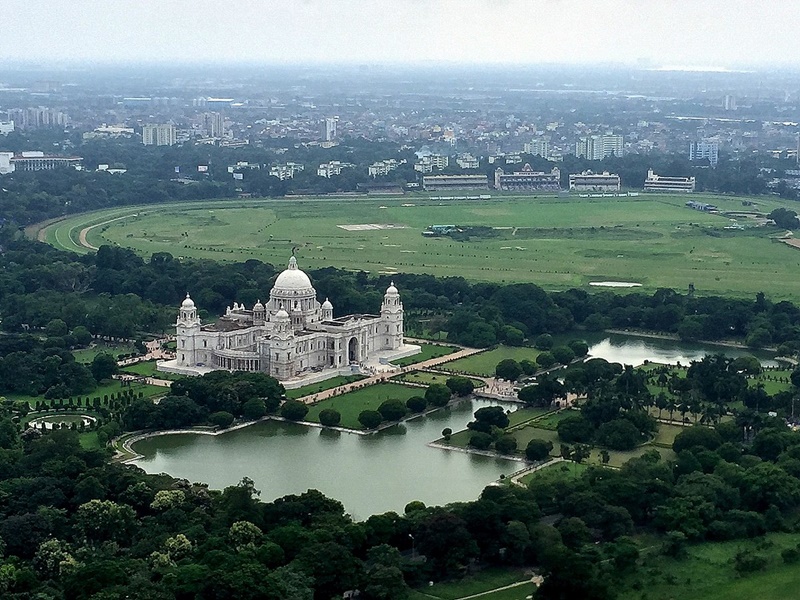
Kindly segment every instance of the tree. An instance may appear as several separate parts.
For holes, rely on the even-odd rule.
[[[583,357],[587,355],[589,350],[589,345],[583,340],[573,340],[568,343],[568,346],[573,352],[576,357]]]
[[[717,431],[710,428],[699,426],[684,428],[675,438],[673,442],[673,449],[676,453],[699,446],[712,450],[716,450],[722,443],[722,439]]]
[[[549,350],[553,347],[554,343],[553,337],[549,334],[542,334],[537,336],[534,342],[535,347],[540,350]]]
[[[536,358],[536,363],[541,367],[545,369],[552,367],[557,361],[552,353],[548,351],[540,353]]]
[[[128,505],[116,503],[112,501],[94,499],[78,507],[75,517],[76,526],[88,540],[96,542],[113,541],[120,541],[127,538],[135,523],[136,516],[134,510]]]
[[[446,385],[435,383],[428,386],[425,393],[425,399],[428,404],[439,407],[444,406],[449,402],[451,395],[451,390]]]
[[[379,426],[383,422],[383,417],[380,412],[372,410],[364,410],[359,414],[358,419],[359,423],[367,429],[373,429]]]
[[[332,427],[338,426],[341,420],[341,414],[337,410],[333,409],[323,409],[319,414],[319,420],[321,424],[325,426]]]
[[[466,377],[455,376],[447,379],[446,384],[453,394],[460,397],[464,397],[470,395],[474,390],[474,384],[472,380]]]
[[[296,400],[287,400],[281,407],[280,413],[283,418],[294,421],[302,420],[308,412],[308,406]]]
[[[481,450],[488,450],[492,443],[493,439],[491,435],[487,433],[479,431],[474,432],[469,439],[469,445],[474,448]]]
[[[488,433],[492,427],[503,429],[509,425],[509,418],[502,406],[491,406],[489,407],[483,407],[477,410],[474,414],[475,421],[467,425],[469,428],[474,429]],[[473,423],[479,423],[480,427],[469,427]]]
[[[69,330],[65,322],[61,319],[53,319],[46,324],[45,330],[45,334],[49,337],[63,337],[67,335]]]
[[[495,375],[498,379],[510,381],[515,381],[523,374],[523,370],[517,361],[513,359],[505,359],[496,364]]]
[[[553,443],[550,441],[537,438],[533,438],[527,444],[525,452],[526,458],[531,461],[540,461],[548,458],[553,448]]]
[[[641,435],[638,429],[627,419],[622,418],[606,422],[600,425],[597,431],[597,443],[613,450],[631,450],[636,447],[641,440]]]
[[[230,427],[234,420],[234,415],[228,412],[223,411],[219,411],[209,415],[208,420],[211,424],[216,426],[220,428],[225,428]]]
[[[107,353],[99,353],[94,358],[91,364],[91,373],[95,380],[99,382],[106,379],[109,379],[118,372],[117,362],[113,356]]]
[[[386,421],[397,421],[403,418],[406,414],[407,410],[405,405],[402,401],[395,399],[390,399],[385,401],[378,407],[378,411]]]
[[[517,440],[512,436],[507,435],[502,437],[495,442],[495,448],[499,453],[504,454],[512,454],[516,452],[517,448]]]
[[[519,400],[531,406],[547,407],[557,400],[566,398],[566,391],[563,384],[555,377],[543,375],[538,377],[538,381],[536,385],[530,386],[526,386],[519,390],[518,395]]]
[[[242,404],[242,416],[248,420],[256,420],[265,416],[267,411],[266,404],[262,398],[253,398]]]
[[[575,358],[575,354],[569,347],[565,346],[555,346],[551,351],[554,358],[557,362],[563,365],[567,365]]]
[[[427,402],[426,399],[420,396],[411,396],[406,402],[406,406],[408,410],[415,413],[419,413],[425,410],[427,406]]]
[[[578,415],[567,417],[559,422],[557,426],[558,435],[561,440],[568,443],[577,442],[586,442],[590,441],[594,433],[594,429],[591,423],[584,416]]]

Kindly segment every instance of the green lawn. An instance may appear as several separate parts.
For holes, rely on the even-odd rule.
[[[92,431],[79,434],[79,442],[84,450],[89,450],[100,449],[101,447],[97,438],[97,432],[93,431]]]
[[[493,568],[488,568],[457,581],[436,583],[432,586],[428,586],[414,591],[411,600],[422,599],[456,600],[463,597],[481,593],[521,581],[530,580],[521,569]],[[511,596],[501,596],[489,595],[480,597],[496,600],[508,598],[524,600],[526,594],[520,594],[526,587],[528,596],[533,588],[532,586],[520,586],[515,594]]]
[[[644,592],[649,600],[670,600],[677,598],[684,600],[796,600],[800,587],[800,568],[796,565],[784,565],[780,556],[782,550],[795,547],[800,541],[800,533],[773,533],[760,538],[723,542],[705,543],[689,547],[687,558],[678,560],[655,554],[648,556],[637,572],[623,580],[619,600],[641,600]],[[733,557],[740,551],[764,555],[770,560],[765,571],[739,576],[733,567]],[[636,581],[642,589],[631,589]]]
[[[116,394],[121,391],[132,389],[137,397],[140,391],[146,397],[152,397],[169,393],[169,388],[135,383],[129,386],[122,387],[119,381],[115,380],[98,386],[94,391],[80,395],[83,402],[87,396],[91,399],[98,397],[102,399],[104,395]],[[38,401],[45,401],[44,396],[30,396],[19,394],[5,394],[9,399],[26,401],[33,406]]]
[[[703,293],[748,297],[760,290],[769,290],[771,299],[800,300],[795,274],[800,266],[800,251],[770,238],[777,228],[746,228],[741,231],[724,230],[729,223],[725,211],[741,211],[743,198],[697,194],[692,199],[716,204],[723,214],[715,215],[688,209],[683,195],[641,195],[637,197],[592,199],[575,197],[501,195],[493,192],[491,200],[432,202],[426,195],[318,202],[313,199],[291,201],[260,199],[189,202],[117,208],[73,216],[45,228],[45,240],[57,247],[83,253],[90,251],[77,243],[81,229],[91,227],[86,236],[93,246],[110,243],[130,248],[148,258],[153,252],[168,252],[176,256],[233,261],[253,258],[281,265],[296,247],[301,268],[312,269],[331,266],[374,273],[408,272],[444,276],[457,275],[473,281],[533,282],[548,289],[588,288],[591,281],[615,280],[641,283],[644,293],[665,287],[684,291],[691,282]],[[434,222],[495,227],[495,237],[458,242],[448,238],[423,238],[420,233]],[[778,207],[794,208],[793,202],[770,196],[753,199],[765,214]],[[396,225],[390,229],[348,230],[339,227],[367,223]]]
[[[792,370],[786,369],[768,370],[754,377],[748,378],[748,387],[755,387],[762,384],[767,394],[773,395],[779,392],[792,390],[792,386],[790,378]],[[777,381],[783,379],[787,381]]]
[[[330,408],[339,411],[341,415],[341,426],[354,429],[364,429],[358,421],[358,415],[364,410],[377,410],[381,403],[389,399],[398,399],[404,402],[412,396],[423,395],[424,391],[420,388],[406,386],[395,383],[385,383],[375,385],[324,400],[310,407],[306,420],[313,422],[318,422],[320,410]]]
[[[430,359],[448,355],[456,351],[457,347],[436,344],[424,343],[420,343],[421,352],[415,355],[392,361],[392,364],[399,366],[406,366],[419,363]]]
[[[675,437],[685,429],[684,427],[659,423],[657,432],[653,444],[661,446],[671,448],[674,441]]]
[[[112,354],[115,358],[122,354],[130,354],[136,351],[132,345],[124,344],[97,344],[85,349],[72,350],[72,352],[77,362],[86,363],[91,363],[97,354],[104,353]]]
[[[154,361],[149,361],[141,362],[121,368],[121,372],[160,379],[173,380],[181,379],[180,375],[158,371],[156,366],[157,362],[153,360]]]
[[[534,362],[540,351],[534,348],[502,346],[440,365],[441,370],[466,373],[493,378],[498,363],[505,359],[513,359],[519,361],[526,359]]]
[[[535,481],[541,484],[554,482],[558,481],[575,479],[587,469],[589,465],[576,463],[569,461],[564,461],[549,465],[537,471],[528,474],[520,478],[520,484],[529,485],[531,481]]]
[[[445,384],[448,379],[454,375],[450,374],[435,373],[423,371],[414,371],[403,373],[392,378],[394,380],[427,385],[435,383]],[[485,384],[482,380],[470,378],[475,388],[483,387]]]
[[[293,389],[286,390],[286,398],[295,399],[311,395],[349,383],[355,382],[366,378],[361,375],[349,375],[347,376],[336,376],[318,383],[308,385]]]

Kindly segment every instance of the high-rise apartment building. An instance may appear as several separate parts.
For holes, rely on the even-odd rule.
[[[224,126],[224,118],[223,113],[215,112],[204,113],[204,123],[206,131],[209,137],[219,138],[223,138],[225,133]]]
[[[338,117],[329,117],[324,119],[323,128],[324,141],[331,142],[335,140],[337,136],[337,129]]]
[[[143,126],[142,135],[142,141],[144,145],[169,146],[175,145],[176,141],[176,127],[172,124],[160,124],[158,125],[147,125]]]
[[[540,156],[545,159],[549,159],[550,155],[549,150],[549,141],[541,138],[537,138],[528,143],[524,144],[523,151],[528,154]]]
[[[715,167],[718,162],[718,142],[707,142],[702,141],[698,142],[691,142],[689,152],[689,161],[696,161],[706,159],[709,161],[710,166]]]
[[[611,156],[622,156],[624,147],[624,139],[622,135],[605,135],[601,136],[581,137],[576,144],[575,156],[586,158],[590,160],[599,160]]]

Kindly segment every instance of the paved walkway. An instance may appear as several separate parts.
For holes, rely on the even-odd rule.
[[[417,363],[403,367],[398,367],[393,370],[377,374],[353,383],[346,384],[299,399],[304,403],[312,404],[328,398],[346,393],[367,386],[388,381],[392,377],[399,374],[412,371],[426,369],[454,360],[473,355],[485,350],[479,349],[462,347],[461,349],[453,353],[440,357],[433,358]]]

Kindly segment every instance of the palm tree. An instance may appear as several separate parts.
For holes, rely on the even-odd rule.
[[[658,395],[655,400],[655,405],[658,410],[658,419],[660,420],[662,416],[662,412],[668,405],[668,398],[666,394],[662,391]]]
[[[678,406],[674,397],[670,397],[667,402],[666,408],[669,413],[670,421],[674,420],[673,419],[673,415]]]

